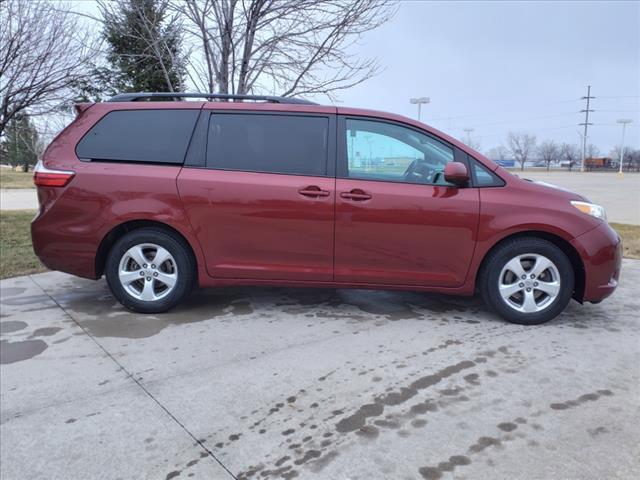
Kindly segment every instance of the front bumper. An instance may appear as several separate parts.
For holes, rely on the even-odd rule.
[[[572,244],[580,254],[584,266],[585,286],[582,301],[597,303],[611,295],[617,287],[620,275],[622,256],[622,242],[617,233],[604,221],[600,226],[572,240]]]

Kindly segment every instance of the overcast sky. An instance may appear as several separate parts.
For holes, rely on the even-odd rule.
[[[417,116],[417,108],[408,101],[411,96],[429,96],[432,103],[423,107],[422,120],[459,138],[467,137],[462,128],[475,128],[470,135],[479,141],[483,152],[504,141],[508,130],[533,132],[542,140],[548,138],[564,142],[579,142],[577,124],[585,120],[578,111],[586,107],[579,98],[586,95],[587,84],[592,84],[593,127],[589,131],[590,140],[606,153],[621,140],[621,126],[615,123],[618,118],[634,119],[634,124],[627,131],[627,143],[640,149],[640,2],[586,1],[554,2],[487,2],[483,1],[453,2],[404,1],[392,22],[362,38],[362,55],[376,56],[385,70],[381,75],[340,95],[343,104],[387,110],[410,116]]]
[[[539,141],[553,139],[559,142],[579,143],[584,104],[581,99],[590,83],[594,97],[589,140],[606,153],[621,142],[621,126],[615,123],[618,118],[629,118],[635,122],[627,129],[626,144],[640,149],[640,2],[636,1],[536,1],[498,1],[440,2],[404,0],[393,20],[362,38],[356,52],[367,57],[376,57],[384,70],[380,75],[354,88],[339,93],[340,104],[384,110],[415,117],[418,109],[409,103],[409,97],[428,96],[432,103],[423,107],[422,120],[458,138],[465,139],[464,128],[473,128],[471,135],[483,152],[504,142],[508,130],[535,133]],[[76,4],[79,10],[96,10],[93,1]]]

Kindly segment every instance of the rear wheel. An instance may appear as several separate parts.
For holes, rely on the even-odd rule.
[[[574,289],[574,273],[571,263],[562,250],[552,243],[542,239],[531,237],[524,237],[507,241],[500,245],[489,254],[479,278],[479,283],[482,295],[487,305],[508,321],[516,324],[532,325],[544,323],[554,318],[562,312],[570,300]]]
[[[194,284],[195,278],[195,263],[188,248],[182,239],[164,230],[152,228],[144,228],[130,232],[119,239],[112,248],[108,256],[105,270],[107,281],[112,293],[119,302],[128,309],[142,313],[160,313],[168,310],[178,304],[188,295]]]

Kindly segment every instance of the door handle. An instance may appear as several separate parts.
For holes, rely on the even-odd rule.
[[[372,197],[371,195],[359,189],[354,189],[349,192],[344,192],[340,193],[340,197],[345,199],[349,199],[355,201],[362,201],[371,199]]]
[[[321,188],[317,186],[313,185],[298,190],[298,193],[304,196],[313,198],[324,197],[328,197],[330,194],[330,192],[325,190],[319,189]]]

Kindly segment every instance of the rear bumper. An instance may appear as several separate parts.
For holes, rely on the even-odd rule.
[[[620,237],[608,224],[604,223],[602,225],[576,238],[571,242],[582,258],[585,274],[585,288],[582,300],[596,303],[610,296],[618,286],[622,259],[622,245]]]
[[[92,212],[93,223],[88,219],[83,218],[82,212],[71,210],[67,211],[63,209],[55,214],[48,208],[48,204],[41,199],[41,209],[31,223],[31,235],[34,252],[44,266],[52,270],[56,270],[82,277],[92,279],[97,279],[95,261],[99,239],[95,227],[97,216]]]

